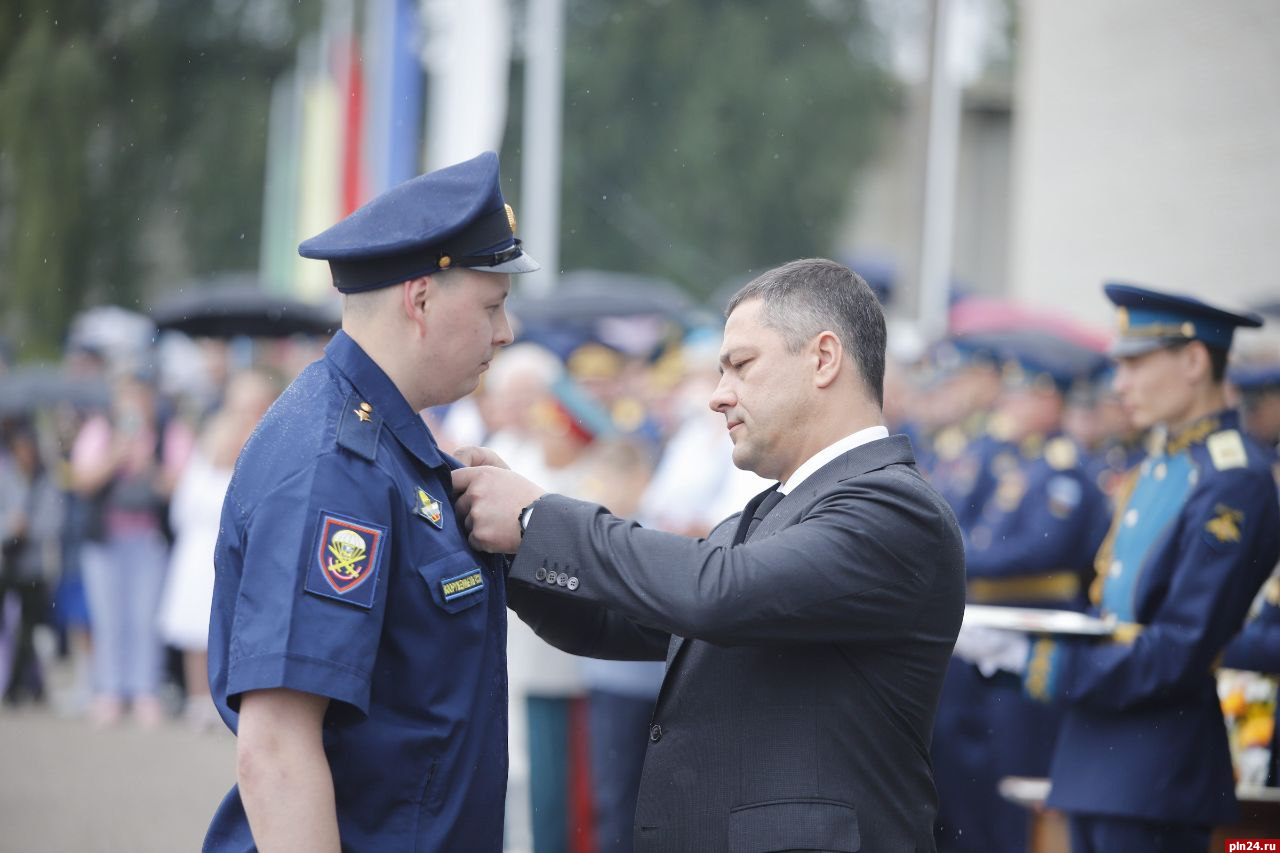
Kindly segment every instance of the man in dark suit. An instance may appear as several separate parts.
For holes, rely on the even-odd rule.
[[[962,544],[952,512],[916,470],[909,441],[880,425],[886,324],[868,285],[845,267],[826,260],[801,260],[770,271],[748,284],[731,300],[721,353],[722,377],[709,405],[725,416],[738,466],[779,481],[701,540],[648,530],[594,505],[546,493],[483,450],[464,451],[463,459],[478,466],[453,472],[472,542],[485,550],[515,554],[508,575],[509,604],[546,640],[570,652],[606,658],[668,660],[652,724],[636,813],[636,851],[932,851],[936,800],[929,758],[930,733],[944,671],[962,618],[964,588]]]

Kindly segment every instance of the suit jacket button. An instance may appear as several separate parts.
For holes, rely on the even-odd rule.
[[[663,735],[663,730],[660,724],[655,724],[650,728],[649,738],[651,742],[656,743],[662,739]]]
[[[556,582],[558,586],[565,587],[568,582],[568,577],[567,573],[559,573],[556,578]]]
[[[540,581],[544,581],[547,576],[547,571],[544,567],[539,567],[535,572],[535,580]]]
[[[569,591],[574,591],[578,588],[579,584],[577,576],[568,578],[567,587]]]
[[[557,583],[558,574],[555,570],[548,572],[546,580],[547,583],[553,585]]]

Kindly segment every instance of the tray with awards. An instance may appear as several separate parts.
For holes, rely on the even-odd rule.
[[[1115,618],[1100,618],[1073,611],[971,604],[966,606],[964,616],[964,625],[1009,630],[1041,635],[1092,637],[1103,637],[1112,634],[1116,625]]]

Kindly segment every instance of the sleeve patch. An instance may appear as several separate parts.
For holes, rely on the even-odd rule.
[[[323,511],[320,516],[319,531],[312,564],[308,570],[305,587],[307,592],[368,609],[372,607],[377,585],[377,579],[387,528],[382,526]]]
[[[1215,516],[1206,523],[1205,530],[1214,537],[1219,544],[1231,544],[1241,541],[1241,532],[1240,528],[1244,520],[1244,512],[1219,503],[1215,508]]]

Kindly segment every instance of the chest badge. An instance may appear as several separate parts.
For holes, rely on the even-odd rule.
[[[443,515],[441,503],[420,487],[416,487],[416,493],[417,499],[416,514],[425,519],[438,529],[443,529]]]

